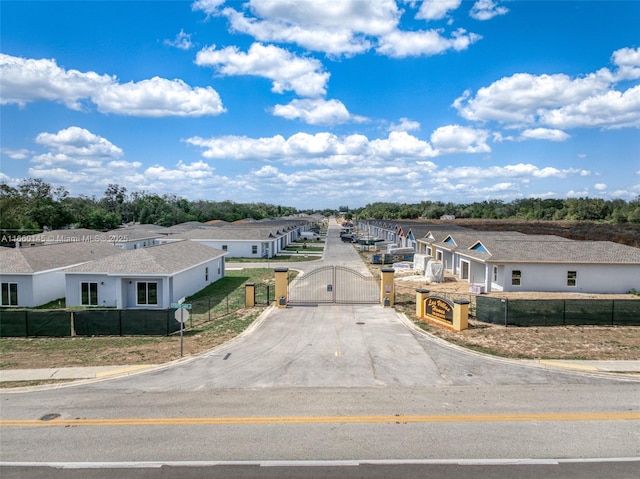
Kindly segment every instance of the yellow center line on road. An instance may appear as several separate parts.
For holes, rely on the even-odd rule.
[[[0,420],[0,427],[90,427],[113,426],[180,426],[203,425],[273,425],[296,424],[317,424],[336,423],[340,424],[363,423],[451,423],[484,422],[584,421],[603,421],[640,420],[640,412],[605,412],[601,413],[553,413],[531,414],[491,414],[469,415],[408,415],[350,416],[294,416],[272,417],[249,417],[169,418],[114,418],[92,419],[83,418],[71,419],[58,418],[50,421],[36,420]]]

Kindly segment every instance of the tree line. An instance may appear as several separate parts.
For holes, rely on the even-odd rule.
[[[436,219],[450,214],[458,218],[544,220],[599,221],[618,223],[640,223],[640,196],[631,201],[590,198],[548,199],[533,198],[519,199],[509,202],[493,200],[463,204],[427,201],[412,204],[380,202],[354,209],[342,205],[338,210],[327,209],[298,211],[296,208],[262,203],[236,203],[232,201],[190,201],[174,195],[160,195],[137,191],[130,194],[124,186],[109,184],[101,198],[82,196],[72,197],[64,187],[55,187],[37,178],[23,179],[15,188],[4,182],[0,183],[0,229],[4,232],[38,232],[44,229],[58,229],[72,226],[103,231],[114,229],[124,223],[155,224],[161,226],[169,226],[190,221],[205,222],[211,220],[221,220],[229,222],[248,218],[259,219],[286,216],[299,213],[321,213],[326,216],[346,211],[349,217],[380,219]]]
[[[588,221],[602,221],[618,223],[640,223],[640,195],[633,200],[628,202],[620,199],[608,200],[597,198],[544,199],[534,198],[519,199],[508,202],[493,200],[463,204],[426,201],[413,204],[406,204],[381,202],[369,204],[362,208],[350,210],[351,215],[360,218],[385,219],[436,219],[446,215],[452,215],[459,218],[497,219]]]
[[[106,189],[102,198],[82,196],[72,197],[64,187],[54,187],[40,179],[23,179],[15,188],[5,183],[0,183],[0,228],[5,232],[39,232],[45,229],[58,229],[72,226],[102,231],[114,229],[125,223],[155,224],[161,226],[168,226],[191,221],[205,222],[211,220],[221,220],[229,222],[248,218],[259,219],[285,216],[297,213],[296,208],[260,203],[235,203],[231,201],[191,201],[172,195],[160,195],[143,192],[128,193],[126,188],[120,185],[110,184]]]

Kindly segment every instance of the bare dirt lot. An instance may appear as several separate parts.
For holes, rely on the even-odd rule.
[[[415,275],[408,273],[403,277],[401,272],[395,282],[396,298],[406,298],[409,306],[397,305],[407,316],[427,331],[443,339],[468,348],[505,357],[525,359],[571,359],[594,360],[640,360],[640,327],[578,326],[538,327],[507,327],[471,320],[467,330],[460,332],[453,332],[436,325],[415,318],[415,298],[415,289],[425,288],[435,293],[456,293],[462,296],[469,295],[469,284],[465,282],[458,282],[449,277],[448,281],[438,284],[417,280]],[[499,293],[504,297],[525,297],[529,299],[566,298],[567,294],[551,293]],[[635,299],[640,300],[636,295],[578,295],[582,298]]]

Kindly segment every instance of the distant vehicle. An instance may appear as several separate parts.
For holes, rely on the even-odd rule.
[[[310,231],[304,231],[306,232],[301,232],[299,238],[305,240],[303,239],[309,240],[316,241],[320,239],[320,237],[318,233]]]
[[[341,234],[341,238],[343,242],[356,242],[358,241],[356,236],[352,234]]]

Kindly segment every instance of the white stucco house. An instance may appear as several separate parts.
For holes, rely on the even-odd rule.
[[[640,290],[640,249],[607,241],[576,241],[552,235],[530,235],[514,232],[477,232],[466,230],[449,233],[435,232],[418,241],[418,252],[442,262],[445,270],[462,280],[481,287],[483,292],[502,291],[506,292],[521,291],[597,293],[626,293],[633,289]]]
[[[225,276],[225,258],[226,252],[194,242],[184,240],[124,252],[120,255],[95,261],[67,269],[65,273],[66,306],[92,306],[113,307],[121,309],[168,309],[173,302],[197,292]]]
[[[71,266],[75,266],[92,261],[122,254],[123,250],[108,243],[84,241],[74,241],[49,244],[44,246],[9,248],[0,246],[0,272],[1,294],[0,307],[35,307],[65,297],[65,270]]]

